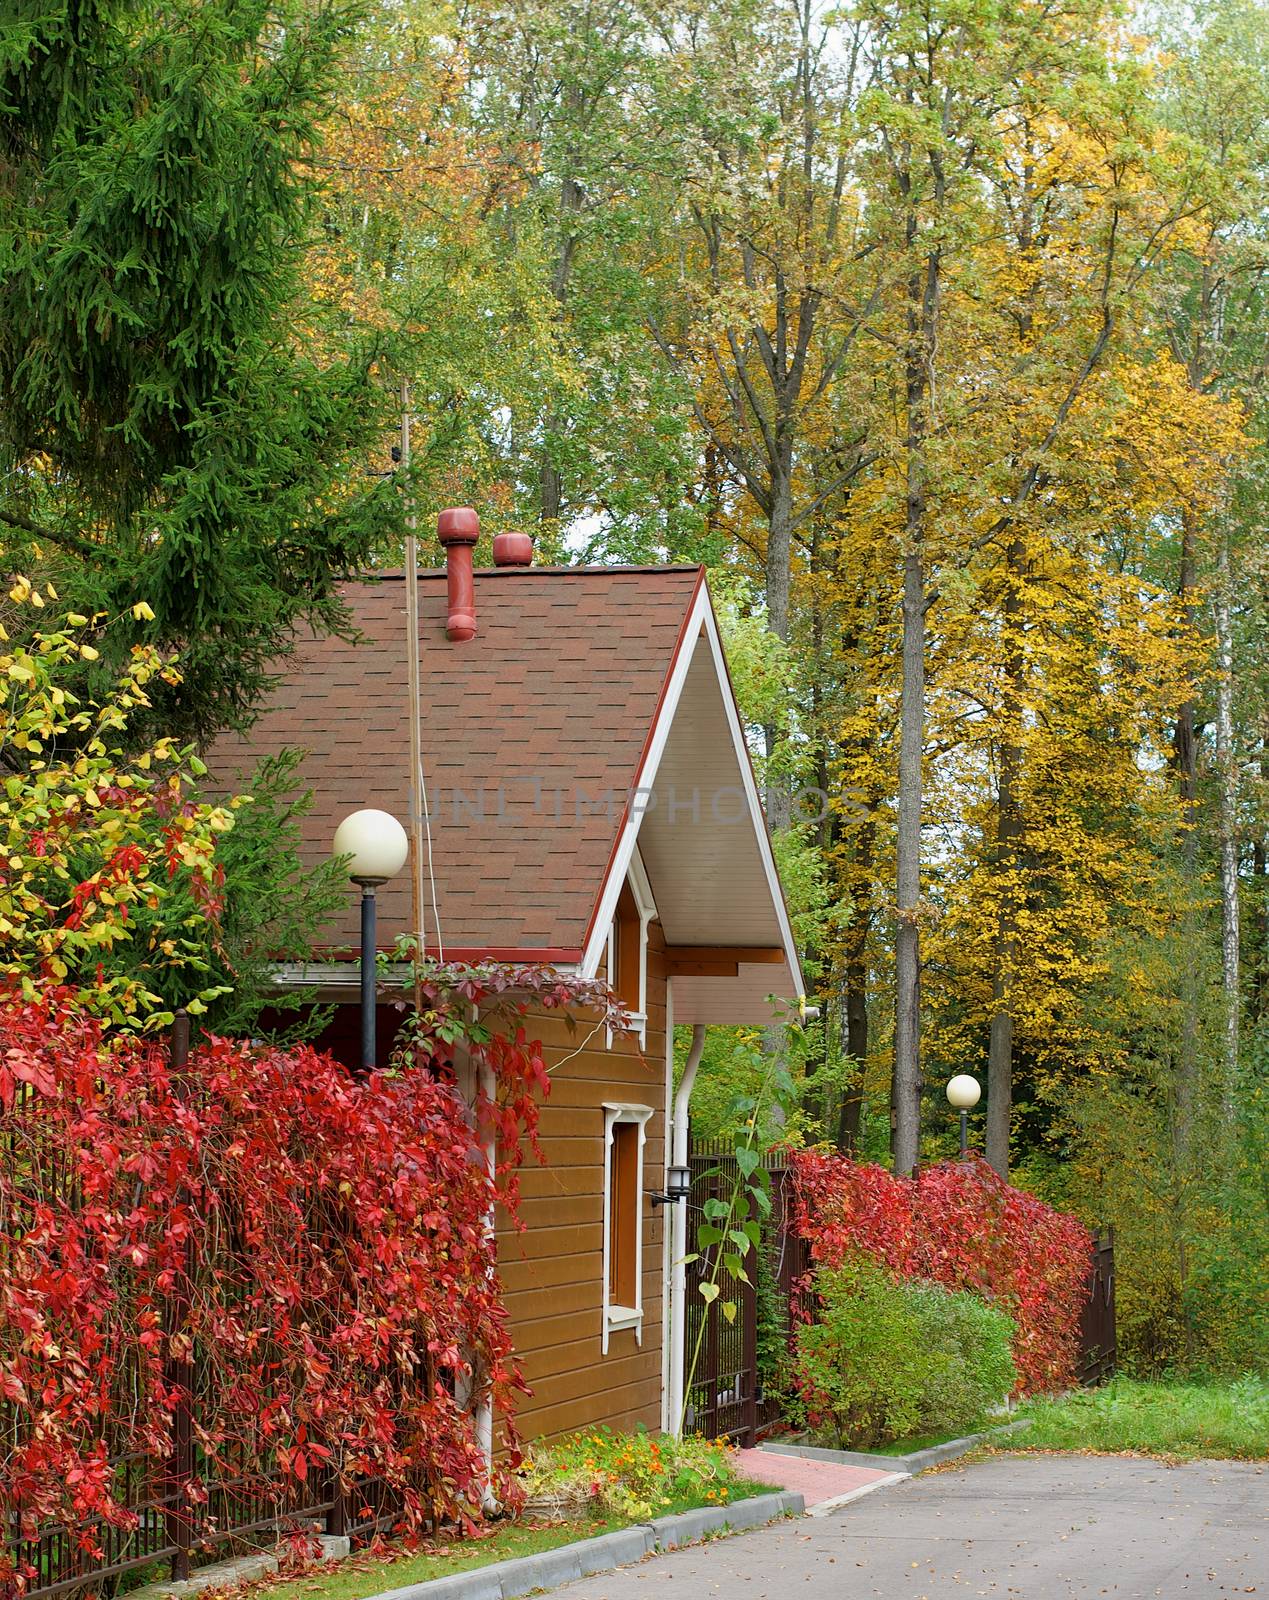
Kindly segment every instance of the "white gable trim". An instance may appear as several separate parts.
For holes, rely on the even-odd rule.
[[[701,632],[709,641],[744,793],[789,967],[801,998],[803,982],[796,944],[789,920],[741,722],[707,588],[702,584],[693,603],[647,750],[634,782],[618,842],[611,861],[579,969],[583,977],[595,977],[607,954],[609,931],[621,890],[636,854],[637,838]]]
[[[609,930],[635,849],[638,832],[681,696],[709,603],[704,583],[700,584],[679,643],[671,674],[643,761],[635,775],[616,849],[611,860],[579,968],[583,977],[594,978],[607,951]]]
[[[732,688],[716,620],[707,590],[702,592],[705,603],[704,630],[709,640],[739,767],[767,883],[776,912],[782,942],[797,989],[797,1000],[804,1000],[804,982],[795,938],[791,926],[759,794],[734,692]]]
[[[636,844],[631,856],[628,872],[632,893],[642,921],[646,923],[656,919],[657,911],[651,886],[643,860]]]

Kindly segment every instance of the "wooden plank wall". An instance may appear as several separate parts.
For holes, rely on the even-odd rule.
[[[602,1026],[588,1041],[589,1021],[572,1033],[559,1017],[526,1018],[526,1027],[543,1041],[553,1089],[542,1110],[540,1140],[547,1166],[527,1160],[521,1177],[523,1233],[499,1218],[499,1261],[514,1339],[524,1378],[533,1391],[516,1409],[522,1439],[547,1437],[602,1423],[624,1430],[641,1423],[656,1431],[661,1421],[663,1258],[663,1208],[652,1208],[646,1195],[663,1184],[665,1150],[665,1057],[666,975],[662,929],[656,922],[649,926],[646,1045],[641,1053],[635,1041],[618,1039],[607,1049]],[[607,1353],[601,1351],[604,1149],[604,1101],[640,1103],[654,1107],[646,1126],[643,1195],[643,1322],[641,1343],[632,1329],[612,1332]]]

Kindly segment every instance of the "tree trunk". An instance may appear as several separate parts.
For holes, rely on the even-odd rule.
[[[793,503],[790,461],[781,460],[774,465],[771,489],[771,508],[769,516],[765,574],[765,595],[769,630],[783,641],[788,639],[789,623],[790,568]]]
[[[866,970],[862,962],[850,963],[846,968],[844,997],[846,1054],[853,1064],[853,1076],[844,1093],[840,1110],[837,1137],[837,1148],[845,1155],[851,1156],[858,1150],[864,1097],[864,1077],[868,1047],[868,1030],[866,980]]]
[[[1179,782],[1187,830],[1185,854],[1188,860],[1193,861],[1194,815],[1197,795],[1196,704],[1192,694],[1178,710],[1173,739],[1173,759]],[[1195,592],[1197,528],[1196,518],[1192,508],[1187,505],[1182,508],[1181,546],[1178,577],[1178,595],[1187,624],[1196,628],[1198,621],[1198,604]]]
[[[1264,1020],[1266,1012],[1266,996],[1269,992],[1269,896],[1269,852],[1263,838],[1257,838],[1253,845],[1252,876],[1253,889],[1256,897],[1254,904],[1254,926],[1259,934],[1255,968],[1252,979],[1251,1009],[1254,1020],[1258,1023]]]
[[[765,590],[768,629],[784,642],[788,638],[789,624],[790,570],[793,513],[791,452],[786,452],[788,459],[782,458],[773,464],[766,559]],[[784,831],[790,824],[790,798],[787,782],[782,779],[773,780],[769,774],[767,785],[767,820],[773,832]],[[764,727],[765,753],[770,764],[784,731],[772,724]]]
[[[920,953],[919,918],[921,878],[922,769],[925,707],[925,585],[919,533],[912,539],[913,520],[920,529],[919,490],[909,496],[910,549],[905,553],[902,612],[902,673],[896,885],[896,1015],[894,1057],[894,1171],[905,1176],[916,1169],[919,1152],[920,1102]]]
[[[1215,612],[1219,674],[1217,690],[1217,760],[1220,777],[1220,869],[1222,916],[1222,964],[1224,1011],[1224,1069],[1222,1079],[1222,1103],[1227,1121],[1232,1118],[1239,1052],[1240,1012],[1240,921],[1237,842],[1238,772],[1234,736],[1233,699],[1233,657],[1231,627],[1231,580],[1228,535],[1222,530],[1215,600]]]
[[[1253,925],[1258,935],[1251,999],[1252,1015],[1257,1024],[1262,1023],[1269,1014],[1269,841],[1261,831],[1253,843],[1252,888]],[[1262,735],[1259,763],[1261,780],[1269,792],[1269,732]]]
[[[1008,1178],[1012,1087],[1012,1064],[1014,1019],[1007,1000],[1008,985],[998,965],[993,982],[993,1003],[995,1007],[990,1026],[986,1119],[986,1159],[1001,1178]]]
[[[1180,977],[1182,1012],[1180,1048],[1175,1073],[1175,1121],[1173,1139],[1178,1167],[1184,1169],[1187,1163],[1199,1071],[1199,1013],[1203,976],[1199,962],[1188,963]],[[1178,710],[1173,745],[1173,757],[1182,805],[1181,855],[1192,891],[1196,888],[1198,831],[1197,716],[1193,693]],[[1197,547],[1197,519],[1190,505],[1183,505],[1178,594],[1185,619],[1190,626],[1197,628],[1199,603],[1196,595]],[[1203,935],[1194,909],[1185,911],[1186,942],[1196,948]]]
[[[920,914],[926,642],[926,605],[925,542],[927,507],[925,464],[928,386],[935,347],[941,262],[936,250],[911,272],[906,289],[905,422],[906,493],[903,565],[900,736],[896,887],[896,1014],[892,1095],[894,1171],[904,1175],[915,1172],[919,1156],[921,1076],[920,1065]],[[914,254],[918,243],[919,220],[910,167],[904,164],[899,182],[906,202],[905,243]]]
[[[576,219],[584,204],[585,196],[581,184],[570,174],[562,179],[559,202],[560,242],[550,286],[552,296],[556,303],[555,322],[558,328],[563,324],[571,274],[578,245]],[[562,476],[551,457],[550,435],[560,427],[561,419],[557,414],[549,414],[544,420],[544,431],[548,437],[544,439],[539,480],[539,521],[550,530],[558,529],[564,501]],[[571,112],[579,114],[583,104],[582,92],[574,85],[566,91],[566,102]]]
[[[864,1081],[869,1045],[869,1029],[867,1005],[867,950],[874,909],[873,882],[876,832],[875,811],[877,801],[870,795],[868,818],[859,826],[854,846],[849,885],[852,908],[845,938],[843,975],[846,1055],[853,1064],[853,1075],[843,1097],[839,1118],[837,1145],[844,1154],[852,1154],[858,1147],[864,1098]]]
[[[993,853],[996,872],[1010,879],[1001,897],[994,943],[993,1008],[990,1027],[986,1118],[986,1158],[1002,1179],[1008,1176],[1011,1122],[1014,1019],[1012,994],[1016,956],[1016,899],[1022,824],[1019,792],[1023,757],[1021,743],[1025,669],[1020,637],[1021,585],[1024,579],[1025,549],[1021,537],[1012,537],[1006,551],[1006,591],[1003,604],[1005,644],[1005,679],[1002,738],[1000,743],[995,847]]]
[[[562,477],[549,458],[549,447],[545,447],[540,473],[539,496],[539,522],[552,527],[559,524],[562,502]],[[547,431],[558,424],[558,418],[553,417],[546,419]]]

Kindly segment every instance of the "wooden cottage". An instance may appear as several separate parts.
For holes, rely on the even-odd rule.
[[[522,1371],[533,1392],[518,1412],[525,1436],[547,1436],[593,1424],[674,1426],[677,1401],[670,1291],[683,1244],[667,1238],[667,1211],[648,1198],[665,1187],[673,1098],[673,1026],[769,1021],[773,994],[796,1005],[802,990],[798,959],[702,568],[544,568],[523,564],[528,540],[496,540],[498,567],[471,572],[471,540],[449,544],[449,569],[418,578],[424,772],[431,843],[426,944],[447,959],[547,963],[588,976],[606,975],[638,1021],[638,1039],[570,1031],[558,1015],[540,1019],[552,1087],[539,1127],[547,1165],[523,1171],[523,1232],[500,1232],[500,1267]],[[219,780],[243,783],[260,756],[288,747],[303,751],[301,780],[315,798],[304,824],[304,850],[313,861],[329,855],[336,824],[356,808],[377,807],[405,820],[411,809],[404,578],[387,573],[345,587],[358,639],[305,638],[248,737],[220,741],[209,759]],[[347,922],[333,936],[343,955],[278,972],[279,983],[315,987],[325,998],[349,1003],[329,1043],[356,1061],[356,904],[350,893]],[[412,928],[408,874],[378,890],[381,946]],[[383,1007],[382,1048],[387,1048],[398,1014]]]

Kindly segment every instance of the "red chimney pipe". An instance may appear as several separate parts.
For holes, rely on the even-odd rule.
[[[448,603],[447,638],[452,642],[467,642],[476,636],[476,623],[472,552],[479,536],[480,526],[478,514],[469,507],[443,509],[437,517],[438,539],[447,552]]]

